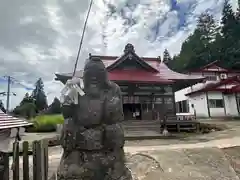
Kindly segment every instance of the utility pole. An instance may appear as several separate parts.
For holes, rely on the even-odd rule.
[[[11,77],[9,76],[7,76],[7,84],[8,82],[7,89],[7,96],[6,107],[6,111],[9,112],[10,96],[10,91]]]
[[[7,96],[6,105],[6,111],[9,112],[10,100],[10,96],[12,95],[16,96],[16,93],[11,93],[11,83],[16,81],[14,79],[14,78],[10,76],[5,76],[3,77],[7,79],[7,92],[0,92],[0,95]],[[24,85],[20,84],[22,83],[17,82],[17,84],[19,84],[23,86],[25,88],[30,89]]]

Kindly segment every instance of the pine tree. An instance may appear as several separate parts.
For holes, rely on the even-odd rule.
[[[202,13],[199,17],[197,22],[198,22],[196,30],[197,29],[201,34],[201,40],[206,44],[213,42],[215,40],[217,33],[217,26],[213,16],[208,13]]]
[[[236,14],[236,18],[239,22],[240,20],[240,0],[238,0],[238,6]]]
[[[55,97],[52,103],[49,107],[47,111],[46,110],[46,114],[60,114],[61,112],[61,103],[59,99]]]
[[[240,62],[239,64],[240,56],[240,0],[238,0],[239,7],[236,13],[233,12],[232,7],[228,0],[225,0],[223,9],[222,11],[221,26],[217,26],[213,17],[213,16],[206,13],[201,14],[198,20],[197,26],[193,34],[191,34],[183,44],[179,55],[175,56],[173,61],[171,61],[171,65],[174,69],[179,71],[192,69],[193,68],[198,68],[204,65],[216,60],[220,60],[221,66],[231,69],[235,68],[240,69]]]
[[[222,27],[222,31],[221,31],[223,35],[224,38],[230,40],[231,38],[231,41],[235,33],[236,22],[237,24],[236,18],[231,5],[229,1],[230,0],[225,0],[223,8],[221,21]]]
[[[24,97],[20,103],[20,105],[24,105],[26,103],[34,103],[34,99],[32,98],[33,97],[28,94],[30,93],[26,93]]]
[[[166,48],[163,53],[163,61],[165,64],[169,63],[172,59],[170,55],[168,50]]]
[[[207,13],[204,13],[199,16],[197,26],[193,34],[191,34],[183,44],[179,55],[174,58],[174,65],[172,62],[171,65],[175,70],[180,71],[185,71],[203,66],[215,60],[215,56],[219,56],[217,52],[219,51],[218,48],[216,50],[214,46],[215,42],[219,35],[219,28],[218,28],[214,19],[213,16]]]
[[[19,105],[14,108],[13,113],[15,115],[22,116],[22,117],[30,119],[31,118],[35,116],[36,114],[36,108],[34,100],[27,92],[24,97],[20,103]]]
[[[212,44],[213,44],[216,38],[218,30],[216,23],[212,15],[211,15],[207,13],[203,13],[199,16],[197,26],[195,30],[193,35],[188,39],[192,41],[189,45],[189,49],[188,54],[191,50],[193,55],[190,57],[188,62],[185,67],[186,70],[191,69],[197,68],[209,63],[214,60],[212,57],[214,53],[213,52]]]
[[[235,14],[237,22],[237,26],[236,33],[239,41],[240,39],[240,32],[239,34],[240,30],[240,0],[238,0],[238,6],[236,14]]]
[[[222,23],[222,44],[221,42],[222,53],[221,58],[222,56],[221,62],[222,60],[222,65],[226,67],[227,68],[231,68],[238,60],[239,62],[240,54],[240,49],[239,45],[240,41],[239,29],[240,31],[239,22],[236,15],[233,11],[232,7],[229,1],[230,0],[225,0],[223,9],[222,14],[221,25]]]
[[[32,97],[35,101],[35,104],[38,112],[44,110],[47,106],[47,100],[44,90],[44,86],[43,82],[41,78],[39,78],[35,84],[35,88],[32,93]]]

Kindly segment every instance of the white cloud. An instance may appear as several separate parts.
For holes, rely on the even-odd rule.
[[[58,96],[62,85],[54,81],[54,72],[72,72],[76,57],[85,16],[88,7],[89,1],[65,0],[59,1],[55,0],[49,1],[45,0],[39,1],[34,0],[16,1],[9,0],[1,3],[0,10],[0,19],[1,23],[0,36],[0,75],[10,75],[20,80],[25,81],[27,85],[32,85],[39,77],[43,78],[45,85],[45,89],[50,101],[56,96]],[[171,4],[172,0],[94,0],[94,4],[90,16],[78,68],[81,68],[89,53],[104,55],[121,55],[124,47],[129,42],[134,44],[137,54],[156,57],[162,54],[164,48],[168,48],[172,54],[178,53],[180,49],[181,44],[192,31],[195,28],[197,16],[202,12],[207,10],[211,12],[219,19],[221,12],[222,5],[224,0],[178,0],[178,7],[174,9]],[[13,88],[17,93],[17,97],[11,97],[11,107],[14,107],[22,98],[27,91],[22,88]],[[178,28],[184,19],[185,27]],[[1,90],[6,89],[6,86],[2,86]],[[235,10],[237,3],[233,2]]]

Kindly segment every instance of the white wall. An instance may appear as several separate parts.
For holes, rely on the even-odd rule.
[[[188,98],[188,97],[184,95],[186,94],[190,92],[191,92],[191,88],[189,87],[187,87],[187,88],[179,90],[180,91],[177,91],[174,93],[175,97],[175,101],[177,102],[185,100],[189,99]]]
[[[185,94],[189,92],[190,87],[189,87],[176,92],[175,94],[175,98],[176,102],[182,101],[184,100],[188,100],[189,104],[189,112],[190,114],[194,114],[194,109],[195,107],[197,117],[209,117],[208,111],[207,96],[208,94],[208,99],[223,99],[224,101],[225,108],[209,108],[209,112],[211,117],[216,117],[233,116],[237,116],[239,115],[237,107],[236,99],[234,94],[226,95],[223,96],[221,92],[198,93],[190,96],[185,96]],[[191,104],[194,104],[194,108],[192,108]]]
[[[200,93],[193,96],[190,96],[189,98],[189,102],[190,104],[194,104],[194,107],[196,112],[196,116],[199,117],[209,117],[208,112],[207,101],[206,94],[204,93]],[[191,107],[191,112],[192,110],[194,114],[194,109],[192,108]]]
[[[234,94],[224,95],[220,92],[208,92],[208,99],[223,99],[224,101],[224,106],[226,107],[220,108],[209,108],[211,118],[212,117],[216,117],[233,116],[239,116],[237,106],[236,99]]]
[[[194,114],[194,110],[191,105],[192,103],[190,101],[190,98],[187,96],[184,95],[190,92],[191,92],[191,87],[187,87],[187,88],[180,90],[174,93],[175,97],[175,102],[179,102],[182,101],[187,100],[189,101],[188,104],[189,108],[189,112],[190,114]],[[180,112],[179,114],[181,114]]]
[[[196,112],[196,116],[201,117],[208,117],[207,102],[205,93],[199,94],[195,94],[192,96],[188,96],[184,95],[187,94],[193,91],[193,90],[195,91],[197,89],[202,88],[203,85],[204,87],[204,83],[199,83],[195,85],[194,86],[185,88],[180,90],[176,92],[175,93],[175,102],[183,101],[184,100],[188,100],[189,104],[189,112],[190,114],[194,114],[194,108],[195,108]],[[192,104],[194,104],[194,107],[193,109],[192,107]]]
[[[190,97],[185,96],[185,94],[187,94],[193,91],[197,91],[197,90],[201,89],[207,85],[207,84],[212,83],[211,81],[207,81],[203,83],[199,83],[189,87],[187,87],[178,91],[177,90],[174,94],[175,96],[175,101],[177,102],[181,101],[186,100]]]
[[[225,95],[224,98],[226,110],[226,115],[229,116],[237,116],[239,115],[238,110],[236,99],[235,94],[228,94],[230,95]]]
[[[225,108],[224,107],[222,108],[209,108],[211,118],[212,117],[219,117],[226,116],[225,112]],[[223,96],[221,92],[208,92],[208,99],[223,99]]]
[[[198,90],[204,87],[209,83],[211,83],[214,81],[204,81],[206,82],[196,84],[191,87],[188,87],[175,92],[175,102],[183,101],[184,100],[188,100],[189,102],[189,113],[194,114],[194,110],[191,105],[193,103],[196,111],[196,115],[199,117],[209,117],[207,104],[207,100],[206,93],[198,93],[190,96],[186,96],[184,95],[197,90]],[[224,98],[221,92],[208,92],[208,99],[224,99],[225,108],[211,108],[209,109],[211,118],[212,117],[229,116],[237,116],[239,115],[237,107],[236,99],[234,94],[229,95],[225,95]],[[219,76],[222,73],[206,72],[204,74],[197,72],[192,72],[191,75],[198,75],[209,76],[216,75],[218,80],[214,82],[220,81]],[[227,77],[230,77],[234,75],[239,75],[239,73],[235,73],[233,74],[229,73]],[[224,88],[229,88],[232,86],[230,85],[228,86],[224,86]]]

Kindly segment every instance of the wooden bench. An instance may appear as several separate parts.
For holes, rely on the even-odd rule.
[[[179,132],[184,131],[194,131],[199,132],[200,127],[200,123],[194,120],[195,121],[189,120],[174,120],[168,121],[168,120],[164,123],[166,123],[166,126],[169,131],[175,131]],[[165,128],[164,127],[164,125],[162,121],[161,123],[161,129]]]

